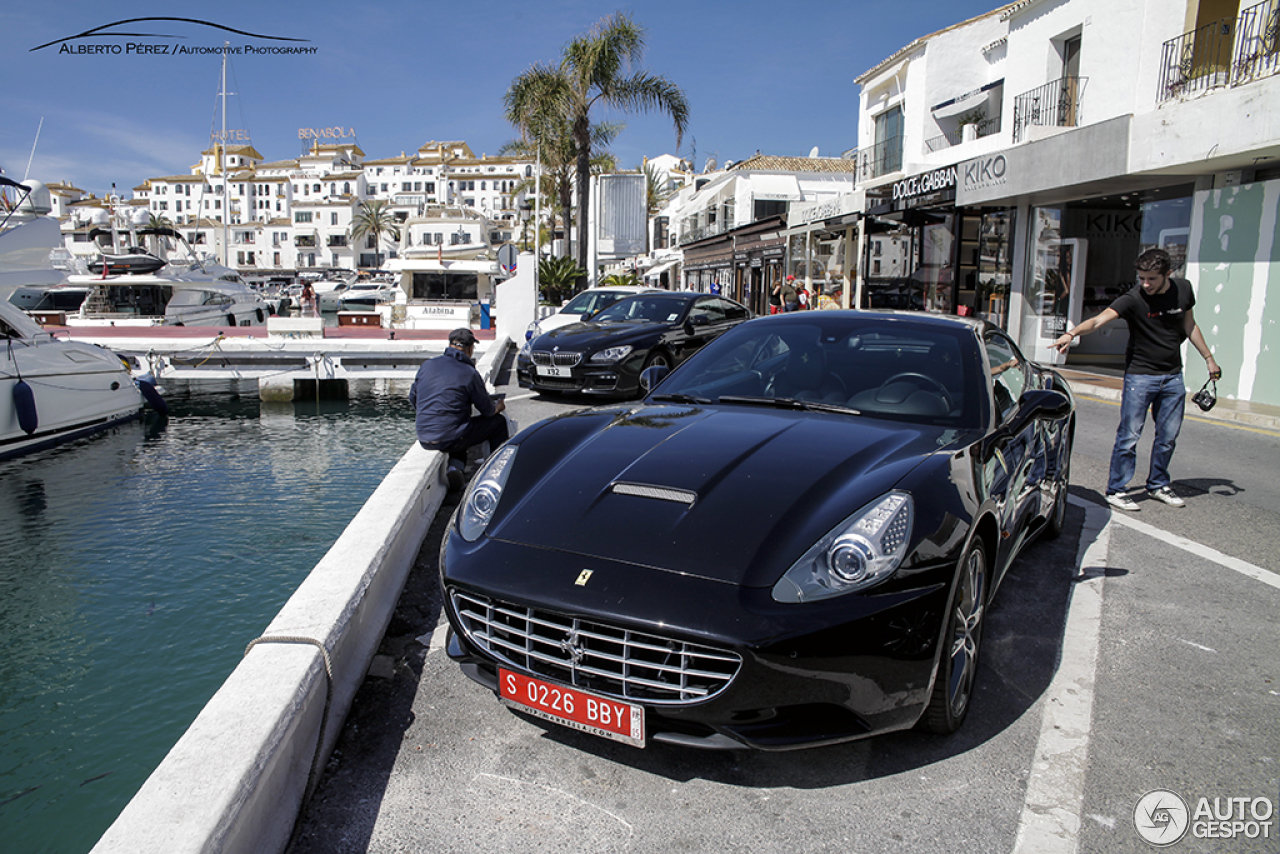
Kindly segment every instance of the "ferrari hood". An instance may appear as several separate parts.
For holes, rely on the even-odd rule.
[[[524,442],[490,537],[522,545],[640,565],[748,586],[771,585],[799,554],[837,523],[889,489],[949,438],[940,430],[836,414],[818,414],[747,407],[642,406],[598,411],[581,424],[575,416],[556,420],[538,430]]]

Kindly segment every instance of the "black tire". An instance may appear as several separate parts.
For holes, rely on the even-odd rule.
[[[1044,530],[1044,537],[1051,540],[1059,538],[1065,529],[1065,522],[1068,499],[1068,493],[1072,447],[1070,437],[1064,439],[1063,460],[1061,467],[1060,484],[1054,505],[1051,511]]]
[[[985,543],[976,535],[961,560],[957,582],[951,601],[931,700],[919,724],[922,729],[937,734],[951,734],[961,726],[970,708],[980,656],[982,631],[986,613],[989,573]]]
[[[660,349],[656,349],[648,354],[641,368],[641,374],[648,368],[656,365],[665,367],[670,371],[673,366],[671,357],[665,351]],[[630,396],[631,397],[641,398],[645,396],[646,392],[643,385],[637,377],[637,383],[634,391],[629,394],[623,393],[623,398]]]
[[[647,357],[643,365],[642,370],[657,365],[664,366],[671,370],[673,366],[670,356],[664,350],[653,350]]]

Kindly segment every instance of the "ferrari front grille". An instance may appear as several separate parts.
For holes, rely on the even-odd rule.
[[[673,704],[703,701],[716,695],[728,685],[741,667],[741,657],[731,651],[596,622],[453,590],[450,596],[467,640],[498,660],[536,675],[620,699],[653,704]]]
[[[577,352],[558,352],[536,350],[531,353],[532,360],[535,365],[565,367],[573,367],[579,364],[582,354]]]

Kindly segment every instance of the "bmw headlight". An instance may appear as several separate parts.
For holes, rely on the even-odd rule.
[[[531,349],[532,341],[542,334],[538,321],[531,322],[526,331],[524,340],[520,346],[520,352],[527,354]]]
[[[911,536],[913,517],[913,503],[910,495],[900,492],[891,492],[861,509],[824,536],[797,561],[773,587],[773,597],[777,602],[792,603],[814,601],[870,587],[888,577],[901,563]]]
[[[462,498],[457,522],[459,534],[468,542],[474,542],[483,534],[499,504],[506,481],[517,450],[517,446],[505,445],[491,458],[471,482]]]
[[[604,349],[597,352],[590,357],[589,361],[593,363],[613,363],[622,360],[632,352],[633,346],[619,346]]]

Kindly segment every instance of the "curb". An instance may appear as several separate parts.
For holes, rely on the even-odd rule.
[[[165,854],[254,854],[282,852],[287,845],[314,771],[325,766],[356,693],[378,647],[423,540],[448,490],[442,478],[444,454],[423,449],[415,441],[259,638],[250,644],[243,659],[94,847],[92,853]],[[511,341],[503,335],[485,350],[477,366],[490,384],[503,363]]]
[[[1185,415],[1208,420],[1247,425],[1280,432],[1280,415],[1238,408],[1249,404],[1240,404],[1235,401],[1220,399],[1215,407],[1206,413],[1188,399],[1185,408]],[[1097,385],[1068,378],[1074,392],[1078,395],[1116,402],[1122,399],[1122,390],[1107,386]]]

